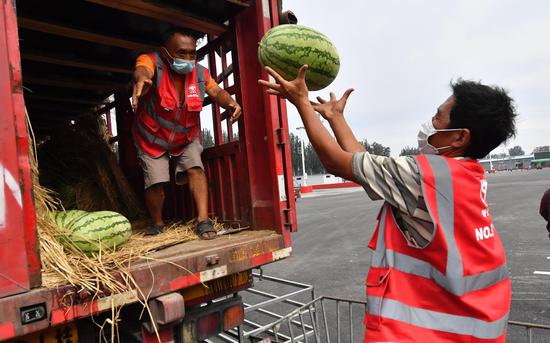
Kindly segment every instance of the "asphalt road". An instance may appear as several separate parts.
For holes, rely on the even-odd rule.
[[[360,188],[319,191],[298,200],[297,206],[299,231],[293,235],[293,257],[264,268],[265,274],[314,285],[317,294],[365,300],[364,280],[368,271],[370,255],[367,245],[375,226],[375,218],[381,203],[371,201]],[[550,275],[536,275],[533,271],[550,271],[550,240],[545,228],[545,223],[538,213],[540,197],[545,190],[550,187],[550,168],[542,170],[503,172],[488,175],[488,199],[495,226],[505,246],[513,285],[511,320],[531,322],[550,325]],[[517,328],[509,328],[508,342],[526,342],[523,331]],[[550,342],[550,334],[535,332],[533,342]]]

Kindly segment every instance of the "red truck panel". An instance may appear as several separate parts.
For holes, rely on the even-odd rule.
[[[257,57],[257,44],[268,30],[278,22],[276,1],[269,1],[271,8],[262,8],[268,1],[255,1],[248,10],[243,12],[238,16],[236,24],[237,45],[240,56],[239,62],[241,89],[243,95],[242,102],[244,114],[248,168],[250,172],[250,179],[253,217],[255,225],[259,227],[270,227],[275,223],[285,237],[285,244],[290,245],[290,231],[296,228],[295,206],[293,195],[292,173],[290,161],[290,151],[288,143],[288,127],[284,102],[275,97],[267,95],[258,84],[259,76],[267,80],[267,75]]]
[[[254,1],[232,20],[227,31],[214,39],[201,53],[207,56],[213,76],[225,75],[220,84],[242,104],[243,114],[238,124],[239,139],[233,139],[233,129],[218,106],[213,105],[215,146],[205,150],[203,157],[209,181],[210,195],[210,212],[222,220],[250,227],[255,231],[242,234],[234,246],[222,245],[223,240],[187,256],[175,247],[165,249],[170,259],[191,271],[191,275],[170,264],[160,263],[132,271],[141,288],[151,290],[151,296],[157,296],[187,287],[209,279],[240,272],[266,264],[290,255],[290,232],[296,229],[296,219],[291,170],[285,102],[267,94],[257,84],[258,78],[267,76],[257,58],[257,44],[268,29],[278,23],[276,0]],[[106,299],[75,299],[69,305],[63,302],[69,298],[61,296],[74,288],[40,289],[40,263],[36,227],[36,216],[32,198],[32,190],[21,76],[16,13],[13,0],[5,0],[0,9],[0,125],[0,256],[0,340],[32,332],[79,318],[106,309],[111,299],[125,296],[120,294]],[[120,92],[115,95],[120,151],[120,163],[126,175],[139,191],[143,191],[142,180],[129,130],[133,117],[126,92]],[[194,215],[194,206],[188,191],[171,185],[168,196],[170,215],[175,218],[188,218]],[[19,308],[44,301],[49,316],[41,321],[22,326],[20,322]],[[219,265],[210,265],[202,251],[219,256]],[[222,125],[226,125],[229,142],[222,142]],[[222,70],[216,70],[216,59],[221,59]],[[233,74],[234,85],[229,85],[226,77]],[[159,277],[152,281],[151,270]],[[231,61],[226,60],[226,53],[231,53]]]
[[[2,107],[0,114],[0,244],[0,298],[9,295],[26,291],[40,284],[40,263],[38,253],[38,244],[36,238],[36,226],[35,211],[32,200],[32,185],[30,175],[30,167],[28,157],[28,142],[25,123],[25,111],[23,99],[16,14],[13,1],[3,1],[0,16],[0,103]]]

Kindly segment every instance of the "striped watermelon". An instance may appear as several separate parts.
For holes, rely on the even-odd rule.
[[[334,45],[326,36],[319,32],[310,28],[301,25],[289,24],[274,27],[265,34],[260,43],[258,50],[259,61],[265,66],[271,67],[287,80],[292,80],[296,78],[299,69],[303,64],[308,64],[308,70],[306,76],[306,83],[309,90],[314,91],[324,88],[330,84],[336,77],[338,73],[340,65],[339,55]]]
[[[56,224],[61,229],[59,232],[59,239],[65,246],[73,245],[86,253],[96,252],[100,250],[111,250],[128,241],[131,235],[131,225],[127,218],[116,212],[108,211],[89,212],[76,210],[64,211],[56,213]]]

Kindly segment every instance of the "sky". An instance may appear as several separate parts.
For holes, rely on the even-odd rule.
[[[324,90],[311,93],[311,99],[318,95],[326,97],[331,90],[339,97],[348,88],[355,88],[348,102],[345,115],[357,138],[378,142],[390,147],[393,156],[397,156],[404,146],[417,146],[416,135],[421,123],[429,120],[439,106],[451,93],[449,82],[458,78],[474,80],[505,88],[514,99],[519,116],[517,120],[517,136],[505,145],[495,149],[493,153],[502,153],[512,146],[520,145],[528,155],[537,146],[550,144],[550,1],[544,0],[400,0],[373,1],[283,0],[283,9],[293,11],[298,18],[298,23],[318,30],[330,38],[339,52],[341,66],[336,80]],[[297,133],[296,128],[302,125],[294,106],[288,104],[288,115],[291,132]]]

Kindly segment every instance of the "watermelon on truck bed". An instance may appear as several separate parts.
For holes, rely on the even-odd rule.
[[[56,224],[60,229],[59,240],[65,245],[72,244],[84,252],[89,253],[95,252],[101,249],[113,249],[128,241],[131,235],[131,225],[128,219],[119,213],[111,211],[88,212],[79,210],[71,210],[69,211],[61,211],[56,214]]]
[[[263,36],[258,49],[258,56],[260,61],[264,66],[268,66],[275,70],[286,80],[293,80],[297,75],[298,71],[302,65],[307,64],[308,68],[306,75],[306,83],[309,90],[314,91],[322,89],[328,86],[336,77],[338,73],[340,65],[339,55],[333,43],[323,34],[313,29],[301,25],[287,24],[275,27],[271,29]]]

